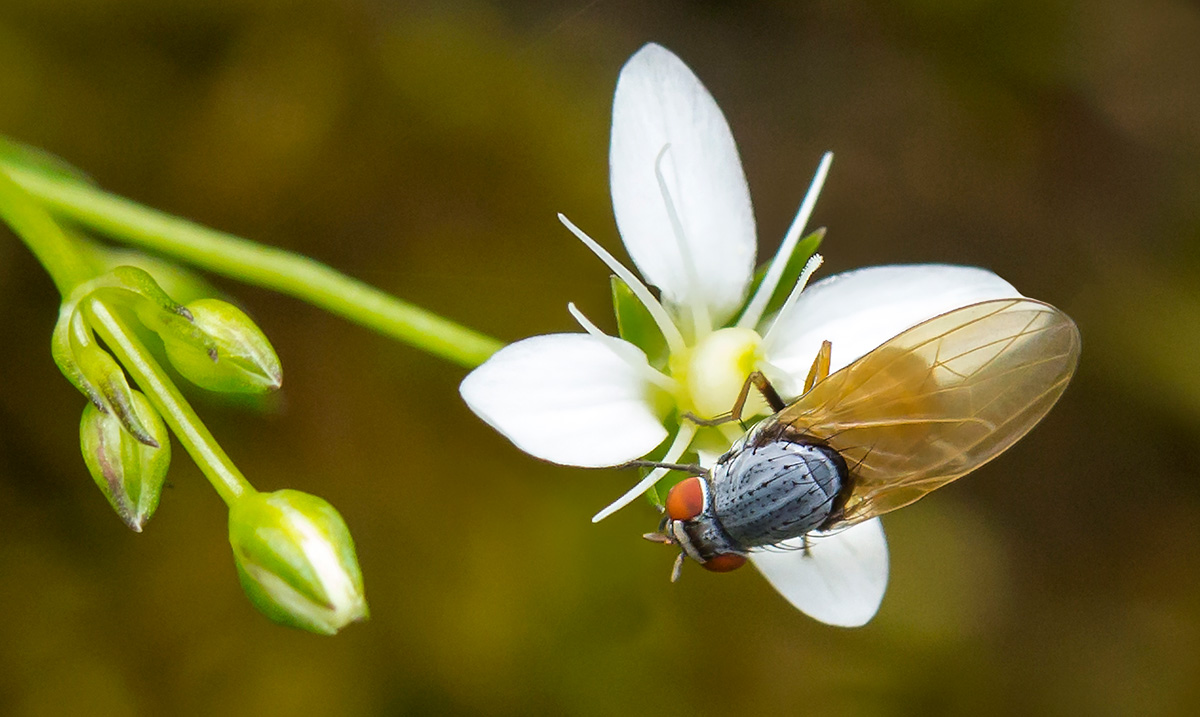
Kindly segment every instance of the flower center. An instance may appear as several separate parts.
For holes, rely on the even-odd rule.
[[[698,417],[709,419],[728,414],[732,409],[749,374],[756,369],[760,357],[758,349],[762,339],[755,330],[732,327],[718,330],[707,335],[688,352],[683,362],[672,361],[672,375],[684,388],[687,400],[679,403],[687,403]],[[743,418],[768,412],[765,402],[756,392],[751,391],[742,412]]]

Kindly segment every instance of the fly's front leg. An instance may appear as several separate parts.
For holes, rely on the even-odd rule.
[[[812,365],[808,374],[804,385],[803,392],[806,393],[815,385],[826,378],[830,374],[831,351],[832,347],[830,341],[824,340],[822,345]]]
[[[687,555],[683,552],[681,552],[674,562],[670,580],[673,584],[678,581],[682,571],[683,564]]]
[[[633,460],[615,467],[619,469],[634,468],[663,468],[668,470],[681,472],[691,475],[703,475],[707,472],[705,468],[698,464],[687,464],[671,463],[648,460]]]
[[[701,426],[718,426],[733,421],[740,421],[748,398],[751,386],[756,387],[768,404],[773,412],[779,412],[787,405],[780,396],[763,373],[759,371],[753,371],[748,375],[730,412],[712,419],[703,419],[690,412],[682,413],[683,417]]]
[[[739,415],[747,397],[748,387],[751,383],[757,388],[770,407],[773,413],[777,413],[783,410],[787,404],[770,383],[764,374],[758,371],[754,371],[749,376],[740,396],[740,403],[737,407]]]

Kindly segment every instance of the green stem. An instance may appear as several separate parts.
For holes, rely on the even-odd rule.
[[[91,297],[83,301],[81,307],[91,324],[166,421],[180,442],[209,480],[227,506],[245,493],[255,491],[221,448],[173,383],[124,321],[99,298]]]
[[[75,286],[93,278],[95,274],[91,268],[47,211],[0,166],[0,217],[29,248],[48,273],[62,296],[67,297]]]
[[[172,256],[210,271],[296,297],[360,324],[466,367],[475,367],[501,347],[501,342],[421,309],[311,259],[198,225],[106,192],[82,182],[13,165],[0,165],[6,168],[16,183],[56,212],[120,240]]]

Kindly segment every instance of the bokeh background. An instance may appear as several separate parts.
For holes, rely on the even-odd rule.
[[[893,580],[877,619],[859,631],[825,627],[792,610],[752,569],[721,577],[690,568],[678,585],[667,583],[673,553],[639,539],[656,521],[649,507],[634,507],[597,526],[587,519],[628,485],[630,475],[547,466],[520,453],[467,412],[455,391],[463,370],[282,296],[217,280],[254,314],[285,363],[285,391],[270,411],[252,412],[196,397],[208,425],[258,488],[298,488],[325,496],[341,510],[356,536],[373,619],[328,639],[273,626],[243,599],[227,545],[224,506],[180,451],[159,513],[141,536],[126,530],[91,483],[78,452],[77,423],[84,401],[57,372],[48,353],[58,296],[39,266],[6,229],[0,237],[0,713],[17,715],[734,714],[1194,714],[1200,707],[1200,61],[1200,6],[1183,0],[868,1],[423,3],[370,1],[5,0],[0,6],[0,132],[63,155],[110,190],[224,230],[313,256],[407,299],[505,340],[575,328],[564,307],[572,299],[598,321],[608,314],[607,271],[554,220],[560,210],[616,251],[606,168],[610,97],[621,63],[645,41],[664,43],[693,67],[725,110],[743,154],[764,254],[774,251],[824,150],[838,157],[813,222],[829,227],[824,275],[866,264],[937,261],[981,265],[1076,316],[1085,340],[1081,371],[1060,404],[1030,437],[978,473],[888,518]]]

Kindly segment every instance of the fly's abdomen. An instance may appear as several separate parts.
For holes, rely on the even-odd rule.
[[[769,545],[800,536],[820,526],[831,513],[846,476],[846,464],[839,454],[827,446],[777,439],[757,445],[750,444],[718,465],[713,472],[711,488],[715,518],[732,540],[744,548]]]

